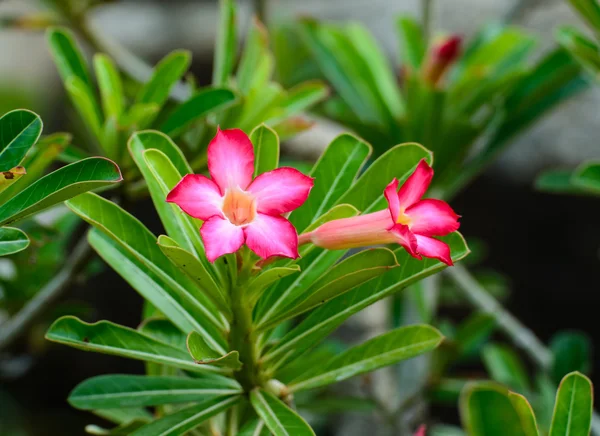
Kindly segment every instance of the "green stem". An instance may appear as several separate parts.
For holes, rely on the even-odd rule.
[[[432,13],[431,15],[432,9],[432,0],[421,0],[421,5],[422,7],[421,12],[423,35],[426,46],[428,46],[430,38],[431,19]]]

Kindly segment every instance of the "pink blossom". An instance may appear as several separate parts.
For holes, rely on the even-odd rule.
[[[421,260],[423,256],[437,259],[449,265],[453,265],[448,245],[432,236],[444,236],[459,229],[458,217],[446,202],[433,199],[421,199],[432,181],[433,169],[422,159],[413,173],[398,190],[399,181],[395,179],[385,188],[384,193],[389,205],[388,209],[360,216],[330,221],[311,232],[300,236],[300,243],[311,242],[318,246],[332,250],[354,248],[373,245],[397,243],[403,246],[411,256]]]
[[[177,204],[187,214],[204,221],[200,232],[205,245],[206,255],[211,263],[224,254],[236,252],[244,243],[262,259],[274,256],[298,258],[298,236],[292,224],[281,215],[297,208],[306,200],[313,185],[313,179],[292,168],[284,167],[261,174],[253,180],[254,166],[254,149],[248,136],[239,129],[219,130],[208,146],[208,167],[211,178],[196,174],[185,175],[167,196],[167,201]]]

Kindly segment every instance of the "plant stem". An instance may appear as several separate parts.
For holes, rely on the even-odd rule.
[[[267,0],[254,0],[254,11],[256,16],[260,22],[266,25],[268,17],[267,16]]]
[[[432,9],[432,0],[421,0],[421,12],[422,26],[423,36],[425,43],[426,48],[429,45],[431,29]]]
[[[62,296],[69,288],[75,279],[77,275],[81,272],[93,255],[93,252],[87,241],[87,237],[85,234],[77,243],[72,252],[60,271],[14,316],[0,326],[0,351],[13,343],[48,307]]]

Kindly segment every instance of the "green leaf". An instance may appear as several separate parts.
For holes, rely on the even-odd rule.
[[[26,234],[22,231],[20,229],[8,227],[0,227],[0,256],[5,256],[19,252],[25,249],[29,246],[30,241]]]
[[[122,180],[121,174],[116,164],[105,158],[95,157],[85,159],[65,166],[41,178],[5,203],[0,208],[0,225],[5,225],[11,223],[73,197],[90,190],[110,185]]]
[[[152,75],[148,82],[141,88],[136,98],[136,103],[141,104],[154,104],[161,108],[168,99],[170,92],[173,87],[181,78],[189,68],[191,61],[191,53],[186,50],[175,50],[163,58],[155,67]]]
[[[312,222],[329,210],[352,185],[356,179],[358,173],[370,155],[372,150],[370,145],[355,136],[348,134],[342,134],[332,141],[316,163],[310,174],[314,179],[314,185],[308,198],[305,203],[291,214],[290,219],[300,233],[304,231]]]
[[[526,436],[539,436],[536,419],[532,407],[524,396],[509,391],[508,396],[515,410],[519,416],[523,431]]]
[[[17,185],[17,191],[15,191],[14,187],[16,182],[20,181],[27,173],[27,172],[23,166],[18,166],[6,171],[0,173],[0,204],[4,203],[7,199],[11,198],[14,194],[16,192],[20,191],[21,185]]]
[[[273,267],[261,273],[249,283],[246,289],[246,297],[250,306],[253,306],[263,293],[270,285],[287,276],[300,272],[300,267],[297,265],[292,265],[288,267]]]
[[[312,312],[301,322],[282,338],[280,342],[265,354],[263,361],[271,370],[281,367],[290,362],[312,347],[318,344],[353,314],[378,301],[393,294],[426,277],[445,269],[446,265],[435,259],[425,259],[421,261],[413,258],[401,247],[394,251],[401,267],[392,269],[380,277],[374,282],[369,282],[326,303]],[[464,240],[459,233],[454,233],[442,239],[449,244],[454,262],[463,259],[469,252]]]
[[[586,194],[587,192],[583,189],[573,184],[572,171],[566,170],[551,170],[543,172],[535,181],[535,188],[541,191],[558,194]]]
[[[72,316],[64,316],[53,323],[46,334],[46,339],[86,351],[91,351],[120,356],[143,361],[156,363],[195,372],[212,371],[219,371],[219,369],[209,366],[198,366],[186,352],[170,345],[161,342],[132,329],[106,321],[102,321],[91,324],[86,323]]]
[[[415,20],[409,17],[400,17],[396,24],[400,42],[400,58],[403,64],[409,67],[414,71],[418,71],[421,67],[426,51],[426,45],[420,24]]]
[[[86,380],[78,385],[70,394],[68,400],[71,406],[82,410],[135,407],[143,407],[176,403],[199,402],[217,396],[234,395],[242,392],[239,384],[232,379],[221,377],[198,378],[176,377],[155,377],[132,375],[114,375],[110,374],[94,377]]]
[[[110,429],[106,429],[95,425],[86,425],[85,429],[86,433],[94,435],[103,436],[125,436],[130,434],[144,425],[149,421],[141,419],[133,419]]]
[[[325,223],[331,221],[339,219],[348,218],[359,215],[361,213],[354,206],[347,204],[339,204],[334,206],[327,212],[322,215],[318,218],[309,226],[304,230],[304,234],[310,232],[316,229]]]
[[[237,87],[243,95],[247,95],[252,90],[265,85],[269,80],[272,74],[274,66],[274,61],[273,56],[269,50],[269,41],[267,29],[261,22],[254,18],[250,28],[237,72]]]
[[[508,346],[496,344],[489,344],[483,350],[483,361],[492,378],[497,381],[520,393],[527,393],[529,389],[528,377],[524,365],[516,353]]]
[[[132,130],[143,129],[150,125],[160,111],[160,107],[154,103],[137,103],[132,105],[129,109],[123,116],[121,122],[122,126],[127,126]]]
[[[94,96],[89,87],[77,76],[71,76],[65,80],[65,87],[73,103],[79,114],[90,131],[98,140],[101,140],[103,136],[102,126],[103,122],[101,113]]]
[[[215,349],[225,352],[225,341],[222,333],[226,327],[226,323],[214,306],[203,293],[199,292],[194,283],[178,269],[162,252],[158,246],[156,237],[138,220],[117,205],[97,195],[87,193],[67,202],[67,206],[74,212],[86,221],[113,239],[118,245],[144,265],[156,276],[169,287],[164,291],[172,298],[182,302],[189,321],[195,325],[195,330],[202,333]]]
[[[568,0],[571,5],[579,12],[581,16],[591,27],[591,28],[597,32],[600,32],[600,6],[596,0]]]
[[[77,77],[89,90],[93,89],[93,83],[91,79],[90,73],[83,56],[75,41],[75,39],[71,31],[65,28],[57,27],[59,28],[49,28],[46,34],[51,53],[53,57],[59,73],[64,83],[71,77]]]
[[[588,161],[590,162],[585,162],[578,167],[573,175],[573,184],[578,187],[585,190],[596,194],[600,194],[600,162],[596,161]]]
[[[419,144],[413,143],[407,143],[395,146],[382,155],[371,165],[348,191],[338,199],[337,204],[346,203],[354,206],[363,213],[384,209],[386,203],[383,194],[385,187],[396,177],[401,183],[409,177],[420,160],[425,159],[431,166],[433,158],[431,152]]]
[[[564,376],[571,372],[578,371],[584,373],[589,372],[591,368],[591,352],[592,346],[590,338],[584,332],[570,331],[560,332],[551,339],[550,346],[553,356],[553,361],[551,371],[552,377],[558,385]]]
[[[0,172],[8,171],[17,166],[22,162],[29,149],[37,142],[42,130],[42,122],[39,116],[33,112],[22,109],[18,109],[4,114],[0,119]]]
[[[261,389],[254,389],[250,394],[250,401],[255,411],[265,423],[273,435],[278,436],[293,436],[316,435],[310,427],[299,415],[287,406],[280,400],[271,394]]]
[[[149,411],[144,408],[120,408],[118,409],[98,409],[91,411],[96,415],[116,424],[125,424],[134,420],[148,422],[154,417]]]
[[[237,436],[270,436],[271,434],[262,420],[256,418],[250,421],[249,421],[241,428],[237,434]]]
[[[96,229],[92,229],[88,235],[88,240],[91,246],[95,249],[105,262],[109,265],[120,275],[144,298],[153,305],[160,308],[162,313],[183,332],[187,332],[201,328],[193,314],[188,311],[188,304],[180,295],[173,291],[169,285],[155,274],[125,248],[105,234]]]
[[[208,87],[201,90],[188,100],[176,108],[162,125],[160,130],[170,136],[175,137],[183,133],[190,125],[208,115],[209,114],[221,111],[233,105],[237,99],[236,95],[230,90],[226,88],[216,88]]]
[[[255,161],[255,166],[254,177],[277,168],[279,163],[279,139],[277,134],[273,129],[263,124],[254,128],[249,136],[254,147]]]
[[[226,85],[233,70],[236,57],[236,12],[234,0],[220,0],[219,5],[220,17],[217,29],[216,45],[214,57],[213,78],[212,83],[216,86],[221,86]]]
[[[385,273],[390,269],[398,266],[394,253],[386,248],[374,248],[365,250],[347,258],[330,269],[306,290],[298,287],[285,296],[285,305],[278,310],[273,310],[263,318],[263,322],[258,324],[258,329],[266,329],[272,327],[286,319],[291,318],[309,310]]]
[[[590,40],[577,29],[569,27],[563,27],[558,30],[556,37],[557,41],[588,71],[593,80],[600,81],[600,53],[598,45]]]
[[[556,399],[549,436],[589,435],[591,427],[593,400],[592,384],[590,380],[584,375],[578,372],[572,372],[563,378],[558,389]]]
[[[522,421],[523,406],[516,400],[511,400],[507,389],[499,385],[488,382],[480,382],[467,385],[460,398],[460,412],[463,425],[469,435],[476,436],[530,436],[531,420]],[[513,401],[518,402],[519,411],[513,406]]]
[[[287,94],[281,104],[282,111],[278,119],[284,120],[285,119],[301,113],[307,110],[316,104],[326,99],[329,95],[329,89],[326,84],[321,81],[315,80],[314,80],[301,83],[288,90]]]
[[[131,436],[176,436],[185,434],[206,420],[228,409],[238,403],[243,398],[240,396],[227,396],[213,399],[194,405],[158,419],[140,428],[131,434]]]
[[[187,347],[190,354],[197,364],[205,365],[207,364],[232,369],[236,371],[242,368],[242,364],[239,359],[239,351],[231,351],[225,354],[224,355],[216,351],[203,339],[201,335],[193,331],[187,336]]]
[[[476,351],[479,346],[483,344],[488,337],[492,334],[496,326],[496,320],[492,315],[485,313],[477,312],[472,315],[463,322],[461,323],[456,332],[454,339],[458,346],[460,353],[464,355],[467,355]]]
[[[432,327],[425,325],[416,325],[396,329],[372,339],[360,345],[353,347],[330,360],[323,363],[312,371],[308,371],[288,384],[288,389],[293,392],[329,385],[354,376],[381,368],[435,349],[443,339],[441,333]]]
[[[167,319],[154,317],[152,318],[147,318],[138,326],[138,330],[144,334],[152,337],[164,343],[174,346],[183,350],[187,350],[186,341],[187,337],[187,333],[183,333],[177,326]]]
[[[106,118],[112,117],[118,121],[123,111],[123,88],[120,75],[118,70],[111,58],[103,54],[96,54],[94,57],[94,68],[98,82],[103,110]]]
[[[228,296],[224,291],[215,281],[213,277],[199,259],[189,252],[180,247],[175,241],[163,235],[158,238],[158,244],[162,252],[185,274],[196,283],[199,289],[203,291],[222,312],[229,315],[231,311]]]

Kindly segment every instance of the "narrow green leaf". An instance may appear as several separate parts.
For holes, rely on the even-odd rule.
[[[152,337],[160,341],[176,347],[182,350],[187,350],[186,341],[187,337],[187,333],[182,332],[173,322],[168,319],[155,317],[146,318],[138,327],[138,330],[144,334]],[[96,229],[94,232],[98,232]]]
[[[124,126],[128,126],[132,130],[146,129],[151,124],[160,111],[160,107],[154,103],[134,103],[123,116],[120,123]]]
[[[237,434],[237,436],[270,436],[271,434],[264,422],[260,418],[256,418],[250,421],[249,421],[241,428]]]
[[[279,139],[277,134],[273,129],[263,124],[254,128],[249,136],[254,147],[255,161],[255,166],[254,177],[277,168],[279,163]]]
[[[95,157],[85,159],[63,167],[41,178],[8,201],[0,207],[0,225],[5,225],[11,223],[73,197],[90,190],[113,184],[122,180],[120,171],[116,164],[105,158]]]
[[[93,85],[88,67],[71,31],[65,28],[59,27],[57,28],[49,28],[46,34],[47,39],[50,49],[59,73],[64,83],[71,77],[78,77],[89,90],[93,89]]]
[[[191,253],[183,249],[173,240],[163,235],[158,238],[158,244],[162,252],[183,272],[191,279],[195,282],[199,289],[201,289],[222,312],[229,315],[231,311],[228,296],[223,289],[217,285],[213,277],[207,270],[203,264]]]
[[[68,400],[71,406],[84,410],[108,408],[141,407],[178,403],[199,402],[217,396],[233,395],[241,393],[241,389],[238,383],[231,379],[223,377],[199,378],[175,377],[155,377],[131,375],[115,375],[111,374],[94,377],[86,380],[78,385],[70,394]]]
[[[592,41],[577,29],[570,27],[562,27],[558,29],[556,36],[557,41],[587,70],[593,80],[600,83],[600,50],[597,44]]]
[[[592,384],[590,380],[584,375],[578,372],[572,372],[563,378],[557,392],[556,399],[549,436],[562,436],[589,435],[591,427],[593,400]]]
[[[86,351],[91,351],[120,356],[138,360],[156,363],[196,372],[211,371],[219,371],[216,367],[197,365],[185,351],[163,343],[132,329],[106,321],[102,321],[91,324],[86,323],[73,316],[64,316],[53,323],[46,334],[46,339]]]
[[[329,89],[324,82],[316,80],[303,82],[289,89],[284,99],[281,103],[282,111],[280,117],[282,120],[289,117],[300,114],[320,102],[326,99],[329,95]]]
[[[188,100],[175,109],[162,125],[160,130],[170,136],[175,137],[179,135],[193,123],[212,113],[216,113],[225,109],[233,105],[237,99],[236,95],[230,90],[226,88],[214,88],[208,87],[201,90]]]
[[[30,241],[26,234],[22,231],[20,229],[8,227],[0,227],[0,256],[5,256],[16,253],[25,249],[29,246]]]
[[[579,12],[581,16],[591,27],[595,32],[600,33],[600,6],[596,0],[568,0],[571,5]]]
[[[317,345],[353,314],[378,301],[399,291],[412,284],[446,268],[445,264],[433,259],[425,259],[421,261],[412,258],[403,248],[395,249],[395,254],[401,267],[392,269],[375,281],[367,283],[326,303],[312,312],[308,316],[281,339],[279,343],[265,354],[263,361],[270,369],[282,368],[309,349]],[[459,233],[454,233],[442,239],[450,246],[453,261],[456,262],[464,258],[469,252],[464,240]]]
[[[213,78],[212,83],[216,86],[221,86],[226,85],[233,70],[236,57],[236,12],[234,0],[220,0],[219,5],[220,17],[217,32],[216,45],[214,57]]]
[[[103,119],[94,96],[90,88],[77,76],[71,76],[65,80],[65,87],[73,103],[79,114],[90,131],[98,140],[101,140],[103,136],[102,127],[103,123]]]
[[[294,290],[286,296],[286,304],[278,310],[271,311],[269,315],[264,317],[263,322],[258,325],[257,329],[267,329],[287,319],[291,318],[307,311],[385,273],[390,269],[398,266],[394,253],[386,248],[373,248],[365,250],[347,258],[330,269],[306,290]]]
[[[299,415],[270,393],[260,389],[255,389],[250,394],[250,401],[255,411],[265,423],[273,435],[278,436],[295,436],[316,435],[310,427]]]
[[[328,385],[363,373],[394,364],[401,361],[435,349],[443,339],[441,333],[432,327],[425,325],[416,325],[396,329],[350,349],[317,367],[312,371],[308,371],[289,383],[288,387],[291,392],[295,392]]]
[[[131,436],[176,436],[185,434],[206,420],[228,409],[238,403],[243,398],[240,396],[227,396],[213,399],[194,405],[158,419],[140,428],[131,434]]]
[[[459,326],[455,335],[454,340],[458,346],[460,354],[467,355],[477,350],[493,332],[496,326],[496,319],[490,314],[480,312],[476,312],[470,316],[463,322]]]
[[[120,75],[118,70],[111,58],[103,54],[96,54],[93,61],[96,75],[98,82],[103,110],[106,118],[114,117],[118,121],[123,111],[123,89]]]
[[[269,41],[267,29],[261,22],[254,18],[247,36],[244,48],[236,75],[237,81],[237,87],[243,95],[247,95],[251,90],[265,85],[269,80],[272,74],[274,66],[274,61],[273,56],[269,50]]]
[[[37,142],[42,130],[42,122],[39,116],[33,112],[22,109],[18,109],[4,114],[0,119],[0,172],[8,171],[20,165],[28,151]]]
[[[231,351],[225,354],[224,355],[216,351],[203,339],[201,335],[193,331],[187,336],[187,347],[190,354],[196,363],[202,365],[212,365],[231,369],[235,371],[239,370],[243,366],[239,359],[239,351]]]
[[[370,145],[355,136],[348,134],[342,134],[332,141],[318,160],[310,174],[314,179],[314,186],[308,198],[303,205],[291,214],[290,219],[300,233],[304,231],[312,222],[328,211],[353,184],[360,170],[370,155],[372,150]]]
[[[536,419],[532,407],[524,396],[509,391],[508,396],[515,410],[519,416],[523,433],[527,436],[539,436]]]
[[[168,99],[170,92],[174,85],[178,82],[188,69],[191,62],[191,53],[186,50],[177,50],[170,53],[166,56],[155,66],[153,74],[149,80],[140,90],[136,98],[136,103],[141,104],[154,104],[161,108]]]
[[[163,254],[158,246],[156,237],[138,220],[117,205],[97,195],[87,193],[67,202],[67,206],[83,219],[109,236],[123,248],[163,281],[170,288],[167,292],[173,295],[177,295],[184,304],[190,318],[195,320],[196,330],[202,333],[215,349],[225,352],[225,343],[222,332],[226,329],[226,322],[207,297],[197,290],[196,286]]]
[[[586,194],[587,192],[583,189],[573,184],[573,172],[569,170],[549,170],[539,175],[535,182],[535,188],[541,191],[558,194]]]
[[[523,394],[529,391],[528,377],[524,366],[516,353],[508,346],[497,344],[487,344],[483,351],[483,361],[492,378],[496,381],[503,384],[516,391]]]
[[[403,64],[409,67],[414,71],[418,71],[421,67],[426,51],[426,45],[420,25],[417,21],[409,17],[400,17],[396,24],[400,42],[400,58]]]
[[[596,194],[600,194],[600,162],[596,161],[589,161],[583,163],[576,169],[572,179],[574,185],[589,192],[592,192]]]
[[[117,409],[98,409],[91,411],[96,415],[106,420],[116,424],[126,424],[134,420],[142,421],[147,423],[154,417],[149,411],[144,408],[119,408]]]
[[[285,277],[300,272],[300,267],[297,265],[292,265],[288,267],[273,267],[261,273],[248,284],[246,291],[246,296],[249,302],[249,305],[253,306],[260,297],[264,291],[266,289],[272,284]]]

